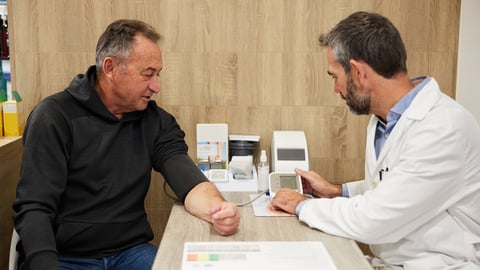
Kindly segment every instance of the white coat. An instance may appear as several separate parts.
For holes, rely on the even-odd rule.
[[[374,136],[378,118],[373,115],[368,126],[366,147],[365,180],[348,183],[350,198],[318,199],[311,200],[304,205],[298,218],[310,226],[328,233],[345,237],[369,244],[373,253],[390,269],[480,269],[480,128],[473,116],[453,100],[441,92],[436,81],[432,78],[417,95],[399,120],[386,141],[377,161],[374,148]],[[380,182],[380,171],[384,171]]]

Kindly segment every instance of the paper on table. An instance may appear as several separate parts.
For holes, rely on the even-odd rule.
[[[252,206],[254,211],[255,216],[285,216],[295,216],[285,212],[272,209],[269,205],[270,205],[270,199],[267,195],[263,195],[256,200],[252,202]],[[253,194],[249,194],[251,200],[258,196],[259,195]]]
[[[260,269],[264,270],[283,269],[314,269],[335,270],[337,269],[331,257],[321,241],[281,241],[247,242],[233,242],[185,242],[184,247],[182,261],[182,270],[200,270],[204,269],[213,270]]]

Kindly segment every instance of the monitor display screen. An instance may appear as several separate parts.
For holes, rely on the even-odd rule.
[[[279,148],[278,150],[277,148],[277,154],[278,160],[282,160],[299,161],[304,161],[306,158],[305,149],[283,149]]]

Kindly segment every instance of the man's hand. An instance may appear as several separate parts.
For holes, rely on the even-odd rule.
[[[225,200],[214,184],[210,182],[202,182],[193,188],[187,195],[184,203],[187,211],[196,216],[210,222],[219,234],[224,236],[234,234],[238,229],[240,221],[240,214],[238,208],[234,203],[225,201]]]
[[[324,198],[333,198],[338,196],[342,196],[342,186],[337,184],[333,184],[329,182],[314,171],[304,171],[300,169],[295,169],[296,174],[302,177],[302,185],[304,194],[310,194],[315,197]]]
[[[291,189],[281,189],[275,193],[275,195],[272,200],[271,205],[274,209],[284,211],[290,214],[295,214],[296,207],[297,207],[299,203],[300,203],[308,198],[299,193],[298,192]]]
[[[228,202],[222,202],[219,206],[214,208],[210,210],[211,222],[216,231],[221,235],[227,236],[233,234],[237,231],[240,221],[240,216],[239,211],[237,207],[234,203]]]

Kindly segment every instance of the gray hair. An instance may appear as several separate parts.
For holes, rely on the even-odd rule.
[[[335,58],[343,67],[346,73],[350,74],[350,59],[365,61],[373,70],[385,78],[390,78],[399,73],[407,73],[406,63],[407,55],[405,47],[399,32],[393,24],[385,17],[375,13],[361,12],[356,12],[341,21],[331,30],[325,35],[321,35],[319,39],[321,46],[328,47],[332,49]]]
[[[103,60],[107,57],[112,57],[122,63],[124,63],[130,54],[133,47],[135,36],[139,34],[156,43],[161,39],[161,35],[150,25],[144,22],[137,20],[132,20],[122,19],[113,22],[109,25],[99,39],[96,48],[96,69],[97,73],[101,73],[102,71]]]

